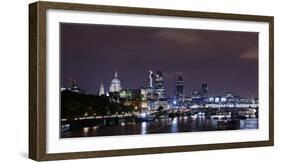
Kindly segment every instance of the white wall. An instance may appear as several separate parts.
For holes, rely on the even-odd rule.
[[[0,150],[1,154],[0,158],[1,162],[32,162],[27,158],[28,144],[28,3],[34,2],[30,0],[26,1],[20,0],[2,0],[0,6],[0,16],[1,20],[0,31],[0,91],[1,89],[0,107],[1,111],[0,116]],[[131,156],[112,158],[86,159],[78,160],[82,162],[90,162],[94,161],[99,162],[125,162],[140,161],[144,162],[149,161],[166,162],[186,161],[191,162],[226,161],[229,163],[263,161],[277,162],[281,159],[280,136],[280,126],[281,122],[279,117],[281,104],[276,102],[281,96],[280,81],[281,83],[281,74],[277,72],[281,68],[280,47],[281,18],[280,5],[277,0],[232,0],[234,1],[224,0],[133,0],[68,0],[68,2],[90,3],[114,5],[122,5],[140,7],[166,8],[173,9],[220,12],[262,15],[271,15],[275,16],[275,99],[275,147],[266,147],[208,151],[152,155],[140,156]],[[73,162],[73,160],[69,160],[64,162]],[[15,119],[10,122],[10,118]]]

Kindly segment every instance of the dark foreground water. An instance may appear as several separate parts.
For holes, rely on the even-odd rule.
[[[146,122],[134,123],[130,123],[118,125],[106,126],[80,127],[80,129],[64,131],[61,135],[62,138],[80,137],[103,136],[129,135],[149,134],[166,133],[188,132],[205,131],[212,131],[219,130],[217,124],[217,120],[211,119],[207,119],[203,117],[196,118],[188,117],[178,117],[173,119],[169,119],[171,118],[166,119],[162,119],[158,121]],[[240,128],[238,125],[237,129],[258,129],[258,118],[249,118],[244,120],[240,120]]]

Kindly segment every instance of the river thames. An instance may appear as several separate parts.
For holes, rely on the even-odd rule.
[[[208,119],[204,117],[196,117],[198,118],[190,117],[177,117],[175,118],[170,118],[162,119],[155,121],[148,122],[130,123],[123,123],[119,125],[101,126],[83,127],[69,130],[62,132],[61,137],[62,138],[84,137],[101,136],[107,136],[128,135],[139,135],[150,134],[169,133],[188,132],[209,131],[213,131],[220,130],[218,127],[218,120],[212,119]],[[258,118],[248,118],[246,119],[240,120],[239,125],[234,129],[258,129]]]

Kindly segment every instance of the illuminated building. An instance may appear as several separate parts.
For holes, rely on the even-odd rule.
[[[82,91],[78,86],[77,81],[72,79],[69,79],[69,89],[70,91],[78,93],[82,93]]]
[[[162,75],[161,71],[157,71],[156,75],[155,73],[154,81],[154,85],[155,93],[157,93],[158,97],[158,99],[164,99],[165,97],[164,81],[164,79]]]
[[[168,101],[164,99],[161,99],[154,102],[154,109],[158,109],[160,106],[164,108],[165,109],[167,109],[168,105]]]
[[[210,103],[214,103],[215,99],[214,97],[210,97],[209,100]]]
[[[133,106],[137,109],[138,109],[142,107],[142,100],[141,89],[124,89],[119,92],[119,98],[120,102],[127,106]]]
[[[230,92],[228,92],[226,96],[228,104],[229,103],[234,103],[235,102],[234,95]]]
[[[141,89],[141,107],[143,108],[147,108],[150,110],[155,110],[159,108],[161,105],[163,108],[167,108],[168,104],[167,100],[166,100],[165,96],[164,79],[161,71],[157,71],[155,75],[150,69],[148,78],[149,83],[148,83],[147,87]]]
[[[220,103],[221,101],[221,97],[218,96],[213,99],[215,99],[214,102],[216,103]]]
[[[121,82],[119,78],[118,80],[118,74],[116,70],[114,76],[114,77],[111,82],[109,89],[108,95],[111,102],[120,103],[120,101],[119,92],[120,92],[122,88],[121,86]]]
[[[147,89],[143,88],[141,88],[141,100],[143,101],[147,101],[147,95],[148,93]]]
[[[177,105],[182,105],[184,100],[184,85],[183,78],[180,76],[179,76],[176,83],[176,97]]]
[[[199,92],[195,89],[193,89],[192,92],[192,99],[196,99],[201,97],[199,97]]]
[[[108,93],[107,97],[108,96],[110,101],[114,103],[120,103],[120,101],[119,92],[108,92],[107,95]]]
[[[200,93],[203,99],[204,98],[206,100],[208,96],[208,84],[203,84],[201,85],[201,89]]]
[[[158,99],[158,95],[159,94],[155,93],[154,88],[154,76],[152,71],[150,69],[149,72],[149,83],[147,87],[143,89],[145,89],[145,96],[146,100],[151,100],[153,101]],[[144,94],[144,91],[143,92]]]
[[[103,83],[101,83],[99,91],[99,96],[105,95],[105,92]]]
[[[118,74],[116,70],[115,73],[114,77],[111,82],[110,89],[109,87],[109,92],[118,92],[122,89],[121,84],[121,82],[118,78]]]
[[[147,89],[143,88],[140,89],[141,97],[141,108],[148,108],[148,102],[147,93],[148,95]]]
[[[210,99],[208,99],[208,84],[202,84],[201,87],[202,88],[198,91],[194,89],[193,88],[192,95],[192,102],[196,104],[203,104],[210,101]]]
[[[230,92],[228,92],[226,96],[226,98],[234,98],[234,95]]]
[[[149,87],[152,88],[153,88],[153,73],[150,69],[149,71]]]
[[[221,101],[222,103],[226,103],[227,102],[227,98],[225,97],[221,97]]]
[[[121,103],[122,103],[127,106],[132,105],[133,105],[132,100],[133,102],[133,94],[131,89],[124,89],[120,91],[119,94],[120,99]]]

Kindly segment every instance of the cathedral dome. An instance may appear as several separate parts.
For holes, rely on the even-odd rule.
[[[114,78],[111,82],[113,84],[120,84],[121,82],[118,78]]]
[[[114,77],[111,82],[110,89],[109,88],[110,92],[118,92],[122,89],[121,85],[121,81],[118,79],[118,75],[116,71]]]

